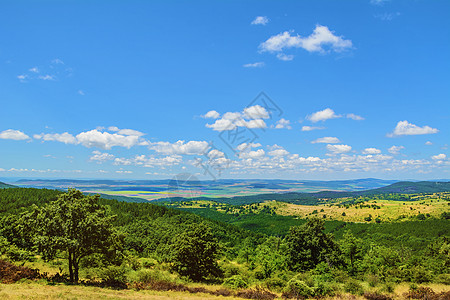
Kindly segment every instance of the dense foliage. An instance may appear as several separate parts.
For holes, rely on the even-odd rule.
[[[72,189],[67,193],[51,190],[39,189],[9,188],[0,190],[0,255],[14,261],[30,261],[41,259],[35,255],[40,252],[50,263],[60,267],[62,273],[69,272],[69,279],[76,281],[75,269],[71,277],[70,266],[80,269],[80,278],[92,278],[120,286],[126,286],[125,282],[141,282],[137,286],[162,286],[179,287],[180,282],[173,281],[173,273],[179,274],[176,280],[208,281],[221,282],[231,288],[244,288],[257,285],[280,292],[287,297],[320,297],[334,294],[338,291],[362,294],[365,286],[379,286],[388,291],[398,282],[434,282],[450,284],[450,222],[444,213],[440,219],[434,218],[419,219],[397,222],[349,223],[312,217],[307,220],[275,215],[271,209],[263,206],[256,212],[222,214],[211,209],[183,211],[149,203],[131,203],[85,195]],[[203,210],[203,216],[193,214]],[[361,286],[361,278],[368,282]]]

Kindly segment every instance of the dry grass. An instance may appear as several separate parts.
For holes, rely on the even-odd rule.
[[[141,291],[127,290],[120,290],[120,291],[104,288],[79,286],[59,285],[52,286],[50,285],[41,285],[37,283],[22,283],[20,284],[0,284],[0,299],[77,299],[81,300],[88,299],[159,299],[163,300],[168,299],[187,299],[191,300],[212,299],[227,299],[231,300],[240,298],[217,296],[202,293],[192,294],[188,292],[177,292],[157,291],[145,290]]]

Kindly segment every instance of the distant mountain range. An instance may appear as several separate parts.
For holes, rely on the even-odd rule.
[[[0,188],[9,188],[14,187],[16,186],[8,184],[1,182],[0,183]]]

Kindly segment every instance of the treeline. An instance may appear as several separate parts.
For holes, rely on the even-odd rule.
[[[388,292],[399,282],[436,282],[450,284],[450,258],[449,221],[445,219],[384,224],[351,224],[339,222],[326,229],[323,219],[309,219],[290,227],[284,235],[273,236],[260,232],[254,232],[217,220],[213,220],[190,213],[148,203],[129,203],[106,199],[72,190],[66,193],[50,190],[13,188],[0,190],[0,255],[16,261],[36,260],[36,253],[50,263],[60,266],[70,281],[75,282],[82,278],[122,284],[152,280],[208,281],[223,284],[231,288],[242,288],[256,284],[275,291],[282,291],[286,297],[317,297],[344,292],[361,294],[369,285]],[[270,226],[272,214],[260,214],[266,219],[255,219],[247,224],[263,222]],[[170,274],[178,274],[177,280]]]

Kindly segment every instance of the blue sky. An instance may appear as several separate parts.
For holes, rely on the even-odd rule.
[[[0,177],[33,177],[151,179],[168,178],[187,171],[203,179],[230,178],[343,179],[369,177],[392,179],[427,179],[450,178],[450,84],[450,1],[379,0],[355,1],[1,1],[0,10]]]

